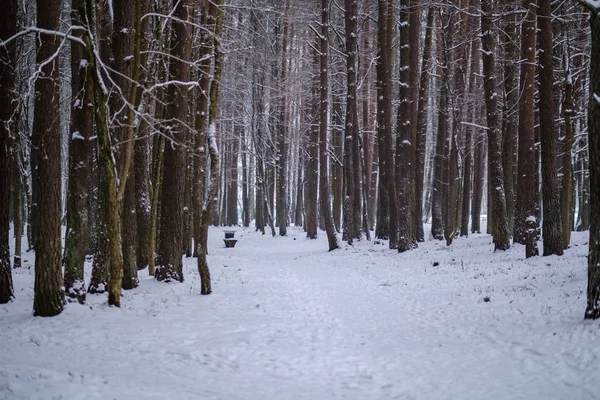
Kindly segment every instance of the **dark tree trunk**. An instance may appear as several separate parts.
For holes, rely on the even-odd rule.
[[[554,254],[563,255],[562,234],[562,225],[560,209],[560,197],[557,173],[557,140],[554,122],[554,100],[553,57],[553,37],[551,15],[551,0],[537,0],[539,39],[539,99],[538,103],[540,122],[542,173],[543,219],[543,252],[544,256]]]
[[[330,192],[327,168],[328,164],[327,151],[328,115],[328,76],[329,18],[329,0],[322,0],[321,25],[321,34],[319,38],[320,68],[320,101],[319,118],[320,122],[319,129],[319,166],[320,200],[321,213],[323,216],[325,228],[328,239],[329,251],[337,249],[338,245],[330,205]]]
[[[344,168],[343,164],[344,156],[344,147],[343,110],[343,100],[337,90],[333,95],[333,103],[332,107],[333,121],[331,132],[333,150],[335,157],[332,162],[333,196],[333,213],[334,224],[337,232],[341,232],[343,197],[344,181]],[[336,85],[334,78],[334,88]]]
[[[526,245],[526,258],[538,255],[536,238],[537,224],[537,206],[535,179],[537,166],[536,159],[534,128],[535,124],[534,109],[535,79],[536,18],[535,13],[536,6],[528,0],[524,0],[523,4],[526,14],[521,27],[521,60],[520,85],[518,138],[518,176],[515,209],[515,218],[514,241]]]
[[[287,0],[283,18],[283,24],[280,75],[278,84],[279,90],[278,118],[277,125],[278,134],[277,139],[278,167],[278,180],[276,210],[278,227],[280,236],[287,236],[288,217],[287,176],[288,153],[287,136],[287,118],[286,101],[287,95],[286,91],[287,69],[287,60],[288,38],[289,33],[288,14],[290,0]]]
[[[13,102],[13,92],[15,85],[15,73],[14,69],[16,53],[16,45],[13,43],[6,46],[0,47],[0,305],[9,302],[13,297],[13,288],[9,244],[9,221],[11,174],[10,138],[9,123],[14,109]],[[0,42],[13,36],[17,30],[17,11],[18,5],[16,0],[9,0],[3,3],[3,10],[0,14]]]
[[[169,133],[165,146],[161,209],[160,239],[158,244],[157,263],[155,275],[158,281],[183,281],[182,251],[183,247],[183,217],[185,182],[186,175],[185,160],[186,151],[182,143],[186,143],[187,132],[188,105],[187,86],[171,85],[167,93],[167,116],[174,121],[173,126]],[[181,82],[188,82],[190,78],[190,69],[189,62],[191,55],[190,27],[184,22],[189,20],[194,3],[190,0],[181,1],[173,0],[175,9],[173,14],[178,20],[172,22],[171,51],[172,56],[169,66],[169,74],[172,79]]]
[[[412,84],[411,79],[410,62],[412,47],[418,48],[418,42],[411,45],[409,38],[409,14],[410,0],[401,0],[399,28],[400,42],[399,77],[400,81],[399,92],[399,103],[397,115],[396,132],[396,178],[398,217],[398,252],[407,251],[415,247],[416,243],[414,239],[413,223],[414,201],[414,172],[415,151],[412,122],[411,88]]]
[[[81,61],[86,59],[85,48],[80,44],[72,43],[71,50],[71,82],[72,86],[71,99],[71,117],[70,126],[71,136],[69,156],[69,173],[67,203],[67,229],[65,246],[64,275],[65,292],[68,297],[81,303],[85,302],[84,262],[89,239],[88,214],[89,172],[87,166],[88,153],[90,150],[89,139],[93,134],[93,82],[90,67],[82,67]],[[82,25],[82,16],[78,14],[82,6],[81,0],[73,0],[72,5],[72,25]]]
[[[318,221],[318,194],[319,184],[318,180],[319,164],[319,149],[318,145],[319,141],[319,74],[315,74],[313,78],[313,87],[311,91],[312,98],[310,102],[309,123],[309,141],[307,145],[307,159],[305,172],[306,186],[305,195],[306,193],[305,204],[306,215],[305,224],[307,238],[312,239],[317,239]],[[315,58],[315,66],[314,70],[318,72],[319,64],[318,54]]]
[[[60,99],[59,66],[58,57],[52,57],[58,51],[61,41],[60,37],[50,34],[39,34],[39,38],[36,61],[40,66],[40,75],[35,83],[35,97],[33,131],[31,141],[33,168],[32,173],[33,221],[35,226],[34,235],[35,259],[34,316],[53,316],[61,313],[64,305],[64,292],[61,262],[61,175],[60,112]],[[61,0],[37,0],[37,28],[52,31],[59,31],[61,6]]]
[[[590,18],[592,46],[591,50],[589,91],[590,95],[588,119],[590,162],[590,231],[588,265],[588,276],[587,305],[585,313],[585,319],[600,319],[600,189],[600,8],[596,6],[596,9],[592,9]]]
[[[494,76],[495,66],[495,39],[492,13],[493,9],[492,0],[482,0],[481,5],[481,31],[485,102],[486,106],[486,116],[488,132],[488,151],[490,174],[491,197],[493,210],[492,218],[494,226],[493,231],[493,240],[496,250],[506,250],[510,248],[510,235],[507,221],[503,177],[501,139],[502,141],[501,128],[498,118],[497,97],[495,93],[496,84]]]
[[[391,90],[392,48],[393,22],[393,2],[386,0],[378,0],[378,58],[377,67],[378,93],[378,131],[381,180],[379,196],[380,200],[378,223],[384,224],[375,235],[379,238],[389,238],[389,247],[396,250],[398,243],[398,217],[397,200],[394,165],[394,152],[392,128]]]

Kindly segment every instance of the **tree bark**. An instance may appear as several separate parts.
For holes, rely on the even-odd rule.
[[[555,254],[563,255],[562,234],[562,225],[560,209],[560,196],[558,184],[556,158],[557,160],[557,140],[554,122],[554,100],[553,59],[553,37],[551,17],[551,0],[537,0],[537,11],[539,35],[539,99],[538,104],[540,120],[542,171],[543,223],[542,229],[543,243],[543,252],[544,256]]]
[[[34,316],[53,316],[61,313],[64,306],[64,292],[61,262],[61,174],[60,113],[60,100],[59,63],[56,54],[62,41],[58,36],[50,34],[39,34],[39,38],[36,61],[40,67],[40,74],[35,83],[35,91],[33,131],[31,141],[33,168],[32,173],[33,221],[35,225],[34,235],[35,259]],[[37,28],[58,32],[60,23],[61,0],[37,0]]]
[[[288,214],[287,177],[288,151],[287,138],[288,134],[287,123],[287,112],[286,108],[287,96],[286,90],[287,70],[287,60],[288,38],[289,33],[288,14],[290,4],[290,0],[286,0],[283,22],[280,75],[278,84],[279,92],[278,116],[277,127],[278,133],[277,138],[278,164],[278,181],[276,211],[279,230],[279,236],[287,236]]]
[[[173,122],[165,144],[163,177],[161,203],[160,239],[158,244],[157,261],[155,276],[158,281],[183,281],[182,251],[184,242],[183,233],[183,216],[186,172],[185,163],[186,152],[185,147],[189,133],[187,129],[187,122],[189,113],[188,96],[188,87],[180,84],[171,84],[167,92],[167,115]],[[190,82],[191,39],[190,28],[186,22],[190,21],[193,8],[193,0],[187,0],[183,1],[173,0],[174,14],[175,19],[172,23],[171,48],[171,56],[169,67],[169,77],[178,82]]]
[[[567,52],[564,57],[565,79],[564,86],[563,111],[565,126],[565,137],[563,161],[563,180],[561,192],[562,235],[562,244],[564,249],[569,248],[574,222],[573,218],[574,214],[574,177],[572,151],[573,147],[574,137],[572,117],[574,113],[573,88],[573,79],[570,64],[570,60]]]
[[[590,231],[588,265],[587,305],[585,313],[585,319],[600,319],[600,6],[595,8],[590,10],[591,39],[592,43],[591,50],[589,92],[590,93],[588,119],[590,159]]]
[[[15,85],[15,73],[14,69],[16,54],[16,45],[12,43],[0,47],[0,304],[8,303],[14,296],[10,259],[9,238],[9,226],[11,159],[10,153],[11,139],[8,122],[11,118],[14,109],[13,102],[13,96]],[[17,30],[17,11],[18,5],[16,0],[10,0],[3,3],[3,10],[0,14],[0,42],[13,36]]]
[[[506,250],[510,248],[510,234],[508,230],[508,223],[506,213],[506,207],[503,178],[502,157],[501,141],[502,139],[498,117],[496,85],[494,74],[495,68],[495,39],[492,15],[493,9],[491,0],[482,0],[481,5],[481,31],[485,102],[488,137],[488,151],[490,174],[491,197],[493,209],[493,240],[496,250]]]
[[[90,74],[94,72],[89,69],[89,62],[84,62],[87,58],[85,48],[81,45],[74,42],[71,45],[71,82],[72,86],[71,99],[72,108],[70,125],[71,135],[69,158],[69,173],[67,203],[67,229],[65,246],[64,275],[65,292],[68,297],[83,304],[85,300],[84,263],[89,237],[88,210],[89,180],[87,164],[88,153],[90,150],[89,139],[93,134],[93,80]],[[82,17],[79,13],[84,3],[80,0],[73,0],[71,15],[73,25],[82,25]]]
[[[328,81],[328,72],[329,22],[329,0],[322,0],[321,27],[321,34],[319,40],[320,66],[320,101],[319,118],[320,122],[319,131],[319,162],[320,202],[321,212],[323,216],[329,247],[329,252],[338,248],[337,238],[331,212],[330,198],[330,189],[327,168],[328,164],[327,155],[328,111],[328,96],[329,92]]]
[[[521,58],[522,62],[520,74],[520,85],[518,138],[518,175],[515,210],[515,218],[514,241],[526,245],[526,258],[538,255],[536,232],[537,228],[537,204],[535,183],[536,170],[535,133],[534,128],[535,124],[534,107],[535,81],[536,15],[535,16],[536,5],[528,0],[523,0],[523,7],[526,11],[521,30]]]

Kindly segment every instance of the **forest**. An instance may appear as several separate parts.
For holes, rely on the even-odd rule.
[[[163,296],[172,289],[182,296],[217,294],[193,299],[194,307],[207,308],[203,318],[213,321],[209,309],[230,293],[233,268],[226,269],[235,259],[252,278],[271,279],[266,272],[248,273],[244,268],[262,263],[276,277],[303,256],[320,265],[323,283],[340,279],[327,268],[365,264],[374,256],[384,264],[449,266],[463,271],[477,258],[511,271],[532,267],[550,290],[558,290],[556,274],[577,287],[578,304],[569,304],[569,312],[580,306],[577,321],[600,319],[600,0],[209,0],[3,0],[0,15],[0,302],[7,326],[26,304],[36,317],[80,315],[80,305],[126,313],[138,306],[138,295]],[[578,280],[543,269],[557,264],[577,268]],[[404,278],[429,286],[431,277],[401,270]],[[8,370],[0,370],[0,385],[14,395]],[[599,332],[590,325],[581,325],[591,342]],[[262,392],[245,398],[283,398],[276,394]],[[396,270],[375,286],[390,286]],[[295,269],[307,291],[317,290]],[[371,278],[352,270],[358,281]],[[587,392],[576,398],[594,398]]]

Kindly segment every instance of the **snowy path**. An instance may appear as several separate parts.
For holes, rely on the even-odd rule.
[[[300,230],[291,229],[288,238],[273,238],[238,229],[239,242],[235,249],[222,248],[222,231],[213,229],[210,238],[214,294],[200,297],[195,259],[186,259],[186,283],[162,285],[141,272],[141,287],[124,293],[122,310],[107,308],[104,296],[90,296],[86,306],[70,305],[60,317],[45,319],[31,317],[33,271],[24,269],[15,273],[16,302],[0,306],[0,399],[378,399],[597,399],[600,376],[600,324],[584,321],[586,234],[577,234],[565,256],[522,260],[523,248],[517,247],[504,254],[491,252],[489,236],[481,235],[459,240],[449,249],[441,243],[427,242],[416,251],[400,255],[386,249],[386,245],[366,242],[327,254],[324,236],[309,242]]]

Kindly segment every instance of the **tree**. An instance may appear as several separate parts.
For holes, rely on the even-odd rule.
[[[319,114],[320,118],[319,135],[319,163],[320,205],[325,224],[329,247],[329,251],[337,249],[338,245],[330,205],[330,189],[327,168],[327,148],[328,116],[328,76],[329,18],[329,0],[322,0],[321,27],[321,33],[319,39],[320,70],[320,107]]]
[[[400,102],[398,106],[396,129],[396,180],[398,215],[398,252],[404,252],[416,247],[413,225],[414,220],[413,213],[415,209],[414,204],[414,179],[415,143],[413,127],[412,102],[413,87],[416,82],[412,81],[414,74],[411,75],[411,57],[415,56],[414,51],[418,47],[418,43],[410,44],[409,35],[411,30],[409,26],[410,0],[401,1],[399,34],[400,34],[399,96]],[[418,51],[416,57],[418,58]]]
[[[15,73],[14,68],[15,64],[16,48],[15,43],[2,43],[17,32],[17,0],[9,0],[3,6],[3,10],[0,14],[0,304],[6,303],[13,298],[13,288],[9,246],[9,227],[11,160],[10,151],[11,147],[10,138],[10,122],[14,108],[13,101],[15,82]]]
[[[418,102],[418,113],[416,125],[415,150],[416,151],[415,174],[415,202],[416,212],[414,218],[416,240],[419,242],[425,242],[423,223],[423,194],[425,167],[425,158],[428,118],[428,109],[430,74],[430,67],[433,42],[434,16],[435,12],[433,8],[429,7],[427,11],[425,34],[425,39],[419,83]]]
[[[491,0],[481,0],[481,27],[482,55],[487,128],[488,136],[488,161],[490,181],[489,182],[492,202],[493,238],[495,250],[506,250],[510,248],[510,235],[508,228],[503,178],[502,157],[501,141],[502,139],[498,117],[498,110],[497,105],[498,95],[495,91],[496,83],[494,75],[495,65],[495,37],[492,16],[493,9]]]
[[[223,22],[222,0],[216,2],[204,3],[207,8],[202,10],[208,13],[208,23],[210,31],[214,34],[213,45],[214,72],[212,81],[210,86],[209,99],[207,140],[210,163],[210,175],[207,179],[207,184],[205,196],[203,201],[200,225],[200,231],[198,235],[197,251],[198,255],[198,269],[201,280],[201,294],[206,295],[212,293],[210,272],[206,256],[208,248],[207,244],[208,234],[208,228],[214,205],[214,200],[219,183],[219,151],[216,139],[216,121],[218,114],[218,105],[223,55],[219,38],[222,32]]]
[[[278,133],[277,137],[278,163],[278,186],[276,208],[277,219],[280,236],[286,236],[288,220],[287,181],[288,148],[287,143],[286,97],[287,61],[287,56],[289,29],[288,18],[290,0],[286,0],[285,10],[283,17],[283,23],[280,74],[278,85],[279,91],[278,118],[277,125]]]
[[[182,282],[184,278],[183,273],[182,254],[183,244],[183,218],[185,183],[186,175],[185,160],[186,152],[185,145],[188,134],[188,88],[186,83],[190,81],[191,38],[189,22],[193,7],[193,1],[187,0],[182,2],[176,0],[172,2],[174,7],[171,38],[171,56],[169,66],[169,75],[173,81],[178,82],[170,85],[167,92],[167,115],[173,121],[172,126],[166,127],[164,134],[168,137],[165,145],[161,208],[160,233],[156,271],[155,276],[157,280],[168,282],[174,280]]]
[[[535,4],[527,0],[523,0],[523,6],[526,11],[521,30],[521,57],[522,63],[520,73],[520,85],[518,139],[518,175],[515,210],[515,218],[514,241],[526,245],[526,258],[538,255],[536,238],[537,226],[537,205],[535,185],[531,183],[535,181],[536,166],[534,126],[535,62],[536,25]]]
[[[37,27],[45,32],[39,34],[36,62],[39,66],[39,74],[36,78],[32,141],[32,171],[33,221],[36,227],[34,231],[35,263],[34,316],[53,316],[62,312],[64,304],[64,291],[61,261],[61,165],[60,126],[60,92],[58,52],[62,42],[57,35],[45,31],[59,31],[60,15],[62,2],[58,0],[37,0]]]
[[[553,36],[551,16],[552,12],[551,0],[537,0],[537,18],[539,33],[539,99],[538,104],[540,121],[539,126],[541,138],[542,177],[543,217],[542,235],[543,239],[543,252],[544,256],[554,254],[563,255],[562,234],[562,226],[560,204],[560,197],[557,173],[557,140],[554,122],[554,89],[553,66]]]
[[[590,156],[590,232],[588,262],[588,276],[587,305],[585,313],[585,319],[600,319],[600,5],[598,1],[580,0],[590,10],[591,41],[592,39],[590,67],[589,92],[590,96],[589,101],[588,124]]]
[[[70,123],[71,137],[69,153],[69,175],[67,197],[67,227],[64,264],[65,268],[64,282],[66,295],[71,299],[76,300],[81,303],[85,302],[84,261],[89,239],[88,214],[88,187],[89,181],[87,163],[88,154],[90,150],[89,139],[93,134],[93,82],[89,65],[86,61],[86,53],[85,48],[82,44],[73,42],[71,46],[71,119]],[[83,25],[82,18],[78,11],[82,9],[82,0],[72,0],[72,25]],[[82,33],[77,36],[83,38]]]

